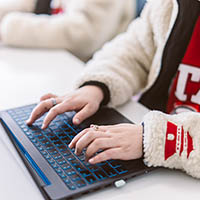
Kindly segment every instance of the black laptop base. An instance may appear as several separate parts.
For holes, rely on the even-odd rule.
[[[152,170],[144,165],[142,159],[129,161],[110,160],[96,165],[91,165],[85,161],[84,152],[78,157],[74,154],[74,150],[69,149],[68,145],[73,137],[79,132],[91,124],[104,125],[111,125],[121,123],[131,123],[130,121],[113,109],[105,108],[100,109],[95,115],[88,119],[80,126],[74,126],[72,123],[72,118],[75,113],[73,112],[68,113],[58,116],[50,125],[48,129],[44,131],[40,129],[43,117],[37,121],[33,126],[29,127],[26,126],[25,121],[27,119],[35,105],[26,106],[5,111],[0,113],[1,122],[33,177],[45,199],[66,199],[79,196],[113,184],[116,181],[121,179],[125,180],[131,177],[146,173]]]

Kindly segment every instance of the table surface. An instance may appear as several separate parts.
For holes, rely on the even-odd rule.
[[[56,50],[49,50],[17,49],[0,46],[0,89],[1,93],[0,104],[0,110],[24,105],[37,102],[42,95],[49,92],[55,93],[61,95],[72,89],[72,84],[78,74],[84,69],[84,64],[79,60],[66,51]],[[139,176],[129,180],[125,186],[119,189],[114,187],[110,187],[90,194],[85,195],[78,199],[84,199],[91,200],[95,199],[99,200],[114,199],[136,199],[145,200],[148,198],[156,200],[162,198],[162,200],[169,199],[200,199],[200,182],[188,176],[181,172],[164,169],[159,169],[145,175]],[[10,163],[10,167],[6,167],[0,164],[0,197],[7,200],[16,199],[33,199],[42,200],[43,198],[23,163],[9,140],[2,129],[0,129],[0,145],[6,147],[0,153],[1,159],[3,163]],[[127,117],[135,122],[140,122],[143,115],[149,111],[134,101],[130,101],[125,105],[118,108],[118,110]],[[8,156],[4,157],[4,151],[9,152]]]

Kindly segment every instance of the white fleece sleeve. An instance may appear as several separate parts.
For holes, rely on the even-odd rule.
[[[109,88],[110,94],[110,102],[109,106],[116,106],[125,103],[135,92],[135,94],[140,90],[146,86],[149,71],[156,48],[155,46],[151,20],[151,13],[152,3],[148,2],[142,13],[141,17],[133,21],[129,28],[127,32],[122,34],[118,36],[112,41],[104,46],[103,49],[96,53],[91,61],[87,65],[82,74],[77,80],[74,87],[80,87],[84,83],[90,81],[97,81],[105,84]]]
[[[126,3],[125,1],[117,0],[72,0],[68,7],[66,13],[54,16],[29,14],[25,13],[13,13],[8,15],[2,20],[1,31],[2,42],[5,44],[14,46],[29,47],[54,48],[63,48],[68,50],[83,60],[87,59],[108,40],[110,40],[116,33],[125,11],[124,6]],[[132,13],[134,9],[130,7]]]
[[[27,12],[32,12],[34,10],[35,6],[35,4],[36,0],[0,0],[0,22],[4,16],[9,13],[14,11]]]
[[[167,167],[173,169],[180,169],[184,171],[188,174],[196,178],[200,178],[200,113],[191,112],[187,112],[179,114],[173,115],[168,115],[161,112],[155,111],[150,111],[144,118],[144,162],[149,166],[158,166]]]

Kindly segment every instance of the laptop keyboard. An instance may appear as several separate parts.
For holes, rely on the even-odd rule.
[[[106,179],[112,177],[118,176],[127,172],[126,167],[116,160],[111,160],[94,165],[91,164],[85,161],[85,150],[78,156],[74,153],[74,149],[67,148],[71,141],[82,129],[79,127],[73,125],[72,118],[76,112],[70,112],[57,116],[51,123],[47,129],[43,130],[40,128],[44,119],[45,115],[39,119],[31,126],[27,126],[25,121],[28,119],[35,105],[32,105],[19,108],[8,110],[8,114],[12,117],[32,143],[51,166],[63,181],[70,190],[74,190],[85,186],[88,184],[92,184]]]

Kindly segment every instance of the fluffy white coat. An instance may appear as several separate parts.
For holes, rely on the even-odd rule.
[[[135,20],[129,27],[128,31],[115,38],[113,41],[105,45],[101,51],[97,52],[92,60],[88,63],[86,68],[83,73],[76,82],[76,87],[78,87],[84,83],[91,80],[101,82],[107,85],[111,94],[110,106],[117,106],[126,102],[135,94],[141,91],[143,92],[148,90],[155,81],[160,71],[163,51],[178,14],[178,5],[176,0],[150,0],[145,7],[141,17]],[[173,115],[167,115],[161,112],[151,111],[144,118],[144,161],[149,166],[162,166],[172,168],[181,169],[196,178],[200,178],[200,114],[192,112]],[[164,154],[167,123],[169,121],[179,126],[183,126],[184,130],[189,132],[193,140],[194,149],[191,153],[189,158],[187,159],[185,151],[178,157],[177,153],[167,160],[164,159]]]

